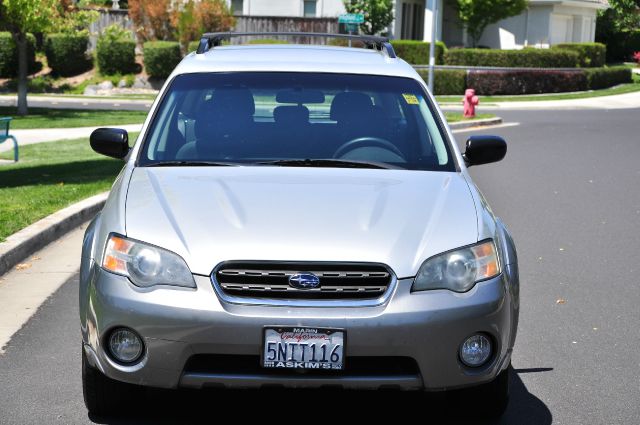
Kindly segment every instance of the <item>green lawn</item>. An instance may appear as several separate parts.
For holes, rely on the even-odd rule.
[[[92,152],[87,139],[77,139],[23,146],[20,150],[21,158],[18,164],[0,165],[0,241],[19,230],[63,208],[83,199],[110,189],[114,179],[124,163]],[[1,159],[12,159],[12,151],[0,153]],[[135,140],[137,134],[131,134],[131,140]]]
[[[634,83],[624,84],[611,88],[598,90],[572,93],[568,93],[531,95],[505,96],[480,96],[481,105],[489,103],[520,101],[536,101],[580,99],[630,93],[640,91],[640,78],[634,75]],[[461,96],[436,96],[438,103],[442,104],[453,103],[460,104]]]
[[[107,110],[83,110],[61,109],[29,108],[29,115],[22,117],[17,115],[15,107],[0,107],[0,116],[9,116],[13,118],[11,122],[11,129],[54,128],[85,127],[107,125],[114,125],[135,124],[142,123],[146,117],[147,112],[141,111]]]
[[[461,112],[444,112],[446,118],[449,123],[464,121],[482,119],[493,118],[497,115],[487,113],[481,114],[476,114],[476,118],[464,118]]]

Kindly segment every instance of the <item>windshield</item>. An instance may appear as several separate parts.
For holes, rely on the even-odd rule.
[[[434,111],[419,83],[409,78],[346,74],[312,73],[235,72],[231,73],[200,73],[179,75],[171,83],[154,117],[144,143],[139,160],[140,166],[229,165],[255,165],[392,168],[451,171],[455,169],[449,148],[436,121]]]

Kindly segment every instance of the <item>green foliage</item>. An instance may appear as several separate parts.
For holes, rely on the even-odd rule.
[[[99,18],[99,13],[94,10],[76,10],[63,15],[56,27],[56,32],[61,33],[75,35],[89,35],[89,26]]]
[[[430,43],[414,40],[392,40],[391,43],[397,55],[404,60],[411,64],[417,65],[429,63],[429,59]],[[444,63],[444,54],[446,50],[446,45],[442,42],[437,42],[435,50],[436,64],[440,65]]]
[[[289,42],[285,40],[272,39],[268,39],[266,38],[264,39],[254,39],[250,40],[245,44],[289,44]]]
[[[513,67],[534,68],[568,68],[577,67],[580,61],[580,57],[578,53],[564,49],[545,49],[528,48],[520,50],[476,49],[449,49],[444,56],[444,62],[448,65],[475,66]]]
[[[179,42],[159,41],[147,42],[143,45],[145,70],[150,77],[161,78],[167,78],[182,58]]]
[[[599,11],[596,24],[596,41],[603,43],[607,45],[607,61],[612,62],[629,60],[635,43],[636,50],[640,50],[640,0],[609,0],[609,8]]]
[[[594,90],[606,88],[621,84],[630,83],[632,82],[632,73],[631,69],[623,66],[619,66],[615,67],[592,68],[586,69],[584,71],[587,81],[587,86],[589,90]]]
[[[507,18],[518,15],[524,11],[528,5],[528,0],[447,0],[452,4],[457,11],[460,21],[467,32],[472,37],[473,46],[476,46],[486,27],[491,24]]]
[[[394,5],[392,0],[344,0],[344,5],[347,13],[364,14],[364,23],[360,25],[360,30],[365,34],[373,35],[382,32],[390,25],[394,18],[393,13],[393,9]]]
[[[628,61],[632,59],[633,52],[640,51],[640,29],[637,30],[621,32],[614,35],[607,41],[607,62],[613,62]]]
[[[50,75],[43,75],[41,76],[37,76],[29,79],[27,85],[29,93],[61,93],[71,88],[68,84],[59,84],[60,81]],[[5,87],[14,93],[17,89],[17,80],[13,79],[8,81]],[[12,123],[12,128],[18,128],[13,125]]]
[[[603,67],[606,63],[606,54],[607,46],[601,43],[563,43],[552,46],[553,48],[571,50],[579,54],[579,67]]]
[[[86,53],[89,42],[89,35],[84,33],[70,34],[66,33],[64,34],[51,34],[46,37],[45,44],[45,52],[49,66],[50,66],[55,74],[62,76],[70,76],[79,74],[86,71],[92,67],[92,59]]]
[[[58,8],[59,0],[2,0],[3,12],[2,20],[10,30],[14,34],[20,33],[24,34],[29,32],[34,33],[46,32],[57,24],[59,17],[59,12]]]
[[[0,32],[0,78],[7,78],[14,77],[17,75],[18,65],[18,52],[12,36],[9,32]],[[35,56],[35,45],[36,41],[33,35],[29,34],[27,37],[27,58],[28,68],[30,72],[34,71],[36,69]]]
[[[466,80],[467,72],[463,70],[435,70],[434,81],[434,95],[463,95],[466,88]],[[425,82],[428,78],[428,70],[418,70],[418,72]]]
[[[181,8],[172,13],[171,18],[172,25],[177,29],[178,38],[183,46],[187,45],[190,41],[196,39],[206,32],[229,31],[235,26],[235,19],[226,1],[224,0],[189,0],[184,2]]]
[[[192,41],[188,43],[187,51],[188,53],[193,52],[194,52],[197,50],[199,43],[199,41]]]
[[[105,29],[104,33],[99,38],[97,44],[97,61],[100,72],[106,75],[120,73],[124,74],[136,71],[135,54],[135,42],[132,38],[130,33],[118,25],[111,25]]]

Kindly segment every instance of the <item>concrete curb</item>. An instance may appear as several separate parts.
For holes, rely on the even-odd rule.
[[[0,276],[31,255],[75,228],[81,224],[93,218],[102,208],[109,193],[105,192],[86,199],[54,213],[19,231],[7,237],[6,241],[0,243]]]
[[[450,128],[453,130],[465,129],[467,128],[489,126],[501,124],[503,123],[502,118],[498,117],[483,119],[474,120],[457,122],[449,124]]]

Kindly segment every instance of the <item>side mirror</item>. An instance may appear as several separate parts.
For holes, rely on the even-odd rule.
[[[498,136],[488,136],[481,135],[477,136],[472,136],[467,140],[465,153],[463,155],[467,166],[478,165],[500,161],[505,157],[507,149],[507,145],[504,139]]]
[[[123,160],[130,150],[128,142],[128,134],[126,130],[114,128],[99,128],[94,130],[90,136],[90,145],[95,152],[111,157]]]

